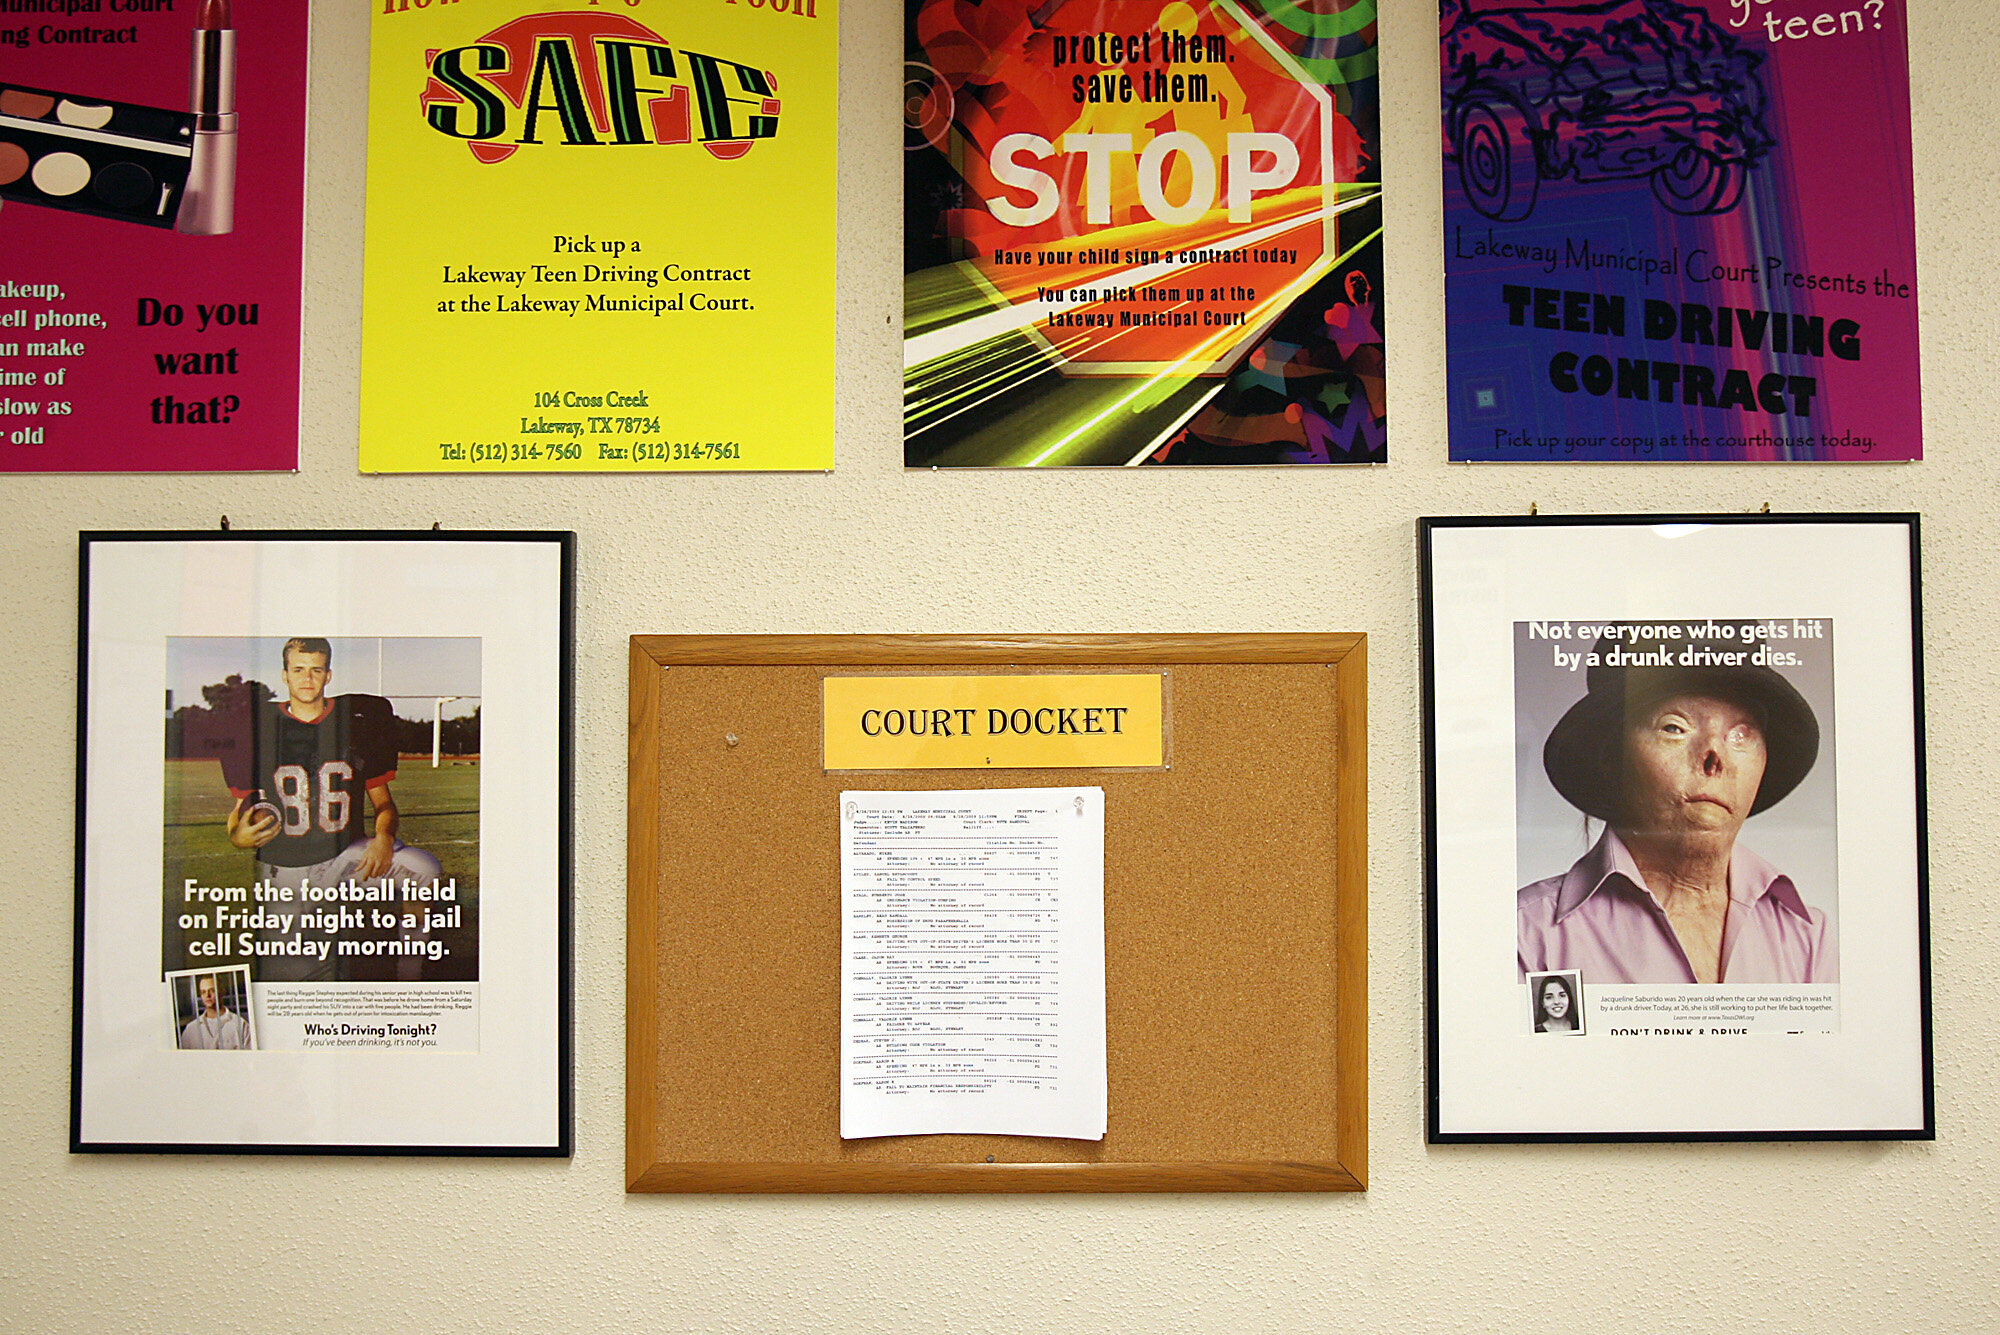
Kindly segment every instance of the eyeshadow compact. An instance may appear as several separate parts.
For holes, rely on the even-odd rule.
[[[174,228],[194,157],[196,116],[192,113],[90,99],[0,83],[0,198],[163,228]]]

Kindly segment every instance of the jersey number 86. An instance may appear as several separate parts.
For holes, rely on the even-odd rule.
[[[288,764],[276,767],[272,774],[283,811],[283,835],[297,837],[314,829],[315,805],[318,831],[336,835],[347,828],[352,811],[352,796],[348,789],[353,777],[352,767],[344,759],[322,763],[315,774],[300,765]]]

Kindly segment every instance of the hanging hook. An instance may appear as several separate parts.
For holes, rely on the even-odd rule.
[[[220,518],[220,530],[225,532],[229,531],[231,526],[229,518],[225,513]]]

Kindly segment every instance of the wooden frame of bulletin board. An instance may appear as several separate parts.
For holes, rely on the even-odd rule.
[[[626,1181],[631,1192],[1360,1190],[1366,1183],[1365,637],[1357,634],[1044,636],[634,636],[631,642]],[[930,1135],[841,1140],[838,1117],[840,937],[838,795],[842,790],[1060,786],[1084,782],[1106,790],[1104,875],[1109,1128],[1102,1142],[991,1135]],[[823,676],[1102,672],[1167,674],[1169,758],[1166,769],[936,769],[832,773],[821,768]]]

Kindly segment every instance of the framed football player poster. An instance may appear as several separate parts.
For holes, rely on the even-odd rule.
[[[72,1151],[565,1155],[571,1153],[570,766],[573,535],[568,533],[270,532],[82,533]]]
[[[1421,520],[1427,797],[1429,1132],[1431,1142],[1932,1138],[1918,517],[1906,514],[1738,515],[1440,518]]]

